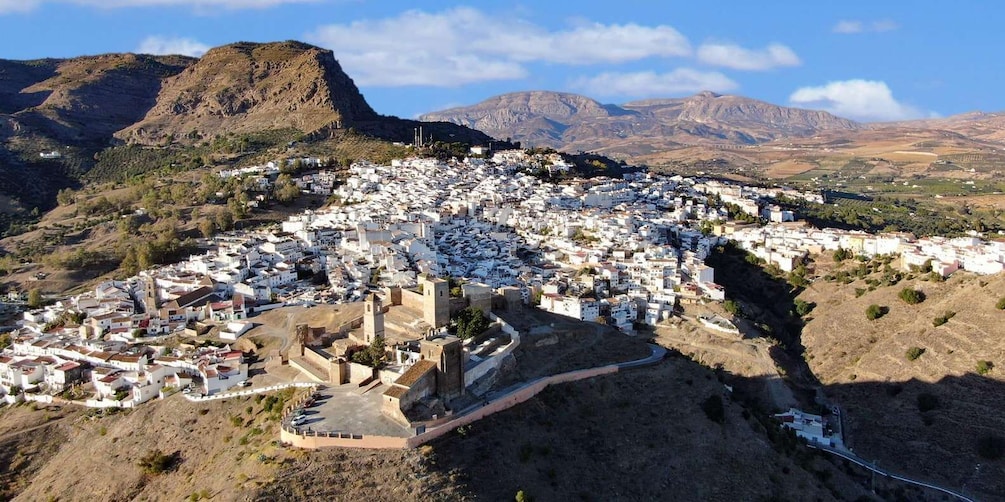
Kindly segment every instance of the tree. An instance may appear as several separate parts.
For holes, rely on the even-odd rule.
[[[480,335],[488,328],[489,324],[481,309],[473,307],[468,307],[456,314],[454,319],[455,323],[456,335],[462,339],[468,339]]]
[[[376,368],[379,368],[383,363],[386,353],[386,343],[383,336],[376,336],[369,346],[352,354],[350,358],[353,362]]]
[[[839,248],[833,252],[833,258],[835,262],[841,262],[851,257],[851,252],[843,248]]]
[[[733,300],[725,300],[723,303],[723,307],[725,311],[735,316],[739,316],[742,310],[739,304]]]
[[[233,227],[234,221],[234,213],[230,210],[221,210],[216,212],[214,219],[215,226],[218,230],[223,231],[229,230]]]
[[[206,238],[211,237],[215,233],[216,229],[216,224],[210,218],[205,218],[200,221],[199,226],[200,231],[202,235]]]
[[[866,316],[868,320],[875,320],[885,315],[885,308],[880,306],[876,304],[872,304],[867,307],[866,312]]]
[[[31,308],[37,308],[42,306],[43,302],[43,298],[40,289],[36,288],[32,288],[28,293],[27,300],[27,306]]]
[[[119,266],[122,271],[129,276],[135,276],[140,270],[136,250],[134,246],[127,247],[123,258]]]
[[[1005,297],[1001,297],[996,304],[996,308],[1000,310],[1005,310]]]
[[[910,347],[906,352],[906,356],[909,361],[913,361],[917,359],[925,352],[925,348],[915,347]]]
[[[925,297],[924,293],[918,290],[911,288],[903,288],[898,295],[901,300],[910,305],[918,304],[924,301]]]
[[[805,301],[797,298],[794,302],[794,306],[795,312],[799,317],[803,317],[809,314],[813,309],[816,305],[814,303]]]

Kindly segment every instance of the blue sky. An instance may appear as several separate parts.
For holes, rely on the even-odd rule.
[[[1005,94],[999,90],[1005,71],[997,52],[1005,40],[1000,24],[1005,4],[977,0],[892,2],[847,0],[832,2],[774,0],[770,2],[618,1],[538,2],[484,1],[465,4],[439,1],[405,2],[369,0],[0,0],[0,58],[25,59],[119,52],[178,53],[198,55],[211,47],[238,41],[300,40],[330,48],[377,112],[408,117],[452,106],[472,104],[499,93],[527,90],[554,90],[584,94],[606,103],[621,103],[636,99],[685,96],[703,90],[742,95],[784,105],[827,110],[856,120],[875,121],[944,116],[976,110],[1005,111]]]

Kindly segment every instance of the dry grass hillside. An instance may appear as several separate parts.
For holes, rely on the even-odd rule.
[[[278,446],[276,414],[283,402],[270,404],[272,398],[249,398],[194,404],[177,395],[127,411],[107,415],[72,407],[22,405],[0,409],[0,461],[0,496],[17,500],[492,500],[510,500],[520,489],[538,501],[596,500],[868,500],[869,475],[856,468],[801,447],[763,416],[731,401],[714,372],[685,358],[671,356],[658,365],[550,388],[532,400],[454,432],[415,451],[376,451],[349,449],[305,451]],[[876,491],[883,500],[939,500],[919,490],[880,480]],[[156,450],[167,457],[163,469],[143,469],[140,461]],[[722,413],[704,403],[721,398]]]
[[[1005,419],[1000,412],[1005,408],[1005,337],[1001,328],[1005,313],[996,308],[996,302],[1005,295],[1005,275],[981,276],[960,272],[944,282],[924,281],[910,274],[897,285],[872,288],[862,278],[847,284],[818,280],[798,298],[817,304],[803,330],[801,340],[806,349],[806,361],[830,397],[846,407],[850,443],[861,456],[880,459],[881,465],[926,477],[956,488],[963,486],[990,499],[1002,500],[1005,493],[1005,462],[978,457],[977,445],[987,434],[1005,435]],[[900,291],[907,287],[924,292],[925,301],[911,306],[899,298]],[[890,312],[876,320],[867,320],[866,310],[871,303],[887,308]],[[929,411],[920,411],[920,394],[934,395],[937,401]],[[998,366],[984,376],[976,374],[979,360],[989,361]],[[935,326],[936,318],[951,317],[943,325]],[[850,262],[842,268],[858,266]]]
[[[312,452],[277,475],[276,482],[256,494],[263,500],[354,500],[363,489],[367,500],[510,500],[520,491],[538,501],[599,500],[853,500],[866,496],[867,475],[802,449],[794,450],[786,438],[768,431],[744,409],[726,399],[723,424],[708,419],[700,406],[710,396],[724,394],[712,371],[677,356],[657,366],[550,388],[532,400],[459,430],[414,452],[375,452],[364,454],[347,450]],[[926,495],[913,489],[880,484],[880,495],[893,500],[898,495],[925,501]]]

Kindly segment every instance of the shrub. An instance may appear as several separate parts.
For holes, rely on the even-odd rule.
[[[976,369],[979,375],[985,375],[991,371],[994,367],[994,362],[987,360],[981,360],[977,362]]]
[[[1001,297],[996,304],[996,308],[1000,310],[1005,310],[1005,297]]]
[[[735,316],[741,314],[741,309],[738,303],[732,300],[727,300],[723,302],[723,307],[725,311]]]
[[[177,453],[173,454],[165,454],[158,449],[151,450],[139,460],[138,464],[145,473],[155,475],[170,471],[174,468],[178,460]]]
[[[906,356],[909,361],[913,361],[917,359],[925,352],[925,348],[915,347],[910,347],[906,352]]]
[[[1005,438],[992,434],[987,434],[978,438],[977,445],[977,451],[980,456],[987,459],[994,460],[1001,458],[1005,455]]]
[[[924,412],[930,411],[940,407],[940,402],[938,397],[930,393],[920,393],[917,398],[917,404],[919,411]]]
[[[838,248],[838,249],[834,251],[833,256],[834,261],[841,262],[851,257],[852,253],[848,250],[842,248]]]
[[[948,322],[951,318],[955,316],[956,313],[953,311],[947,311],[941,316],[937,317],[933,319],[933,326],[937,327],[942,325]]]
[[[725,412],[721,396],[717,394],[713,394],[703,401],[701,407],[709,420],[721,424],[725,422]]]
[[[867,307],[866,311],[866,315],[867,319],[871,320],[875,320],[881,317],[886,314],[886,309],[876,304],[872,304]]]
[[[809,314],[813,309],[816,305],[812,302],[808,302],[798,299],[794,301],[795,312],[798,316],[803,317]]]
[[[898,297],[903,301],[908,304],[913,305],[918,304],[924,301],[925,297],[924,293],[918,290],[911,288],[905,288],[900,291]]]

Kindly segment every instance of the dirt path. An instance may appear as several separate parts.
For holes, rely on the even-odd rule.
[[[657,342],[663,345],[691,355],[707,365],[721,364],[724,369],[737,375],[763,378],[766,390],[772,404],[779,409],[787,409],[797,403],[793,393],[783,379],[769,351],[770,347],[760,339],[750,340],[702,328],[695,324],[682,324],[680,328],[662,327],[657,329]]]

